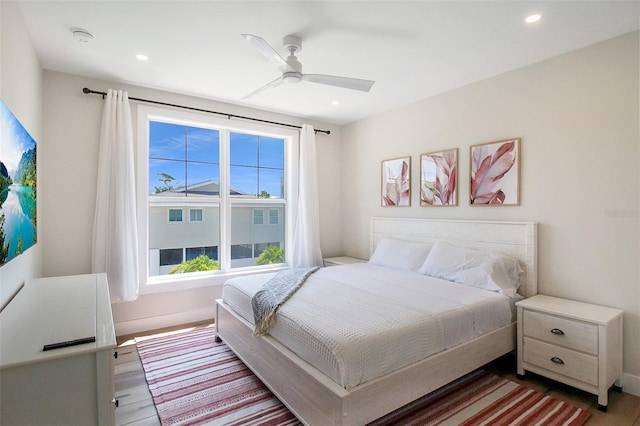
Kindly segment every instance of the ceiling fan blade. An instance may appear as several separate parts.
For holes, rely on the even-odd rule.
[[[374,81],[344,77],[335,76],[318,74],[303,74],[301,78],[305,81],[340,87],[355,90],[367,92],[369,91],[374,83]]]
[[[276,87],[283,83],[283,78],[282,76],[277,78],[269,83],[250,93],[242,98],[244,101],[244,99],[248,99],[261,92],[269,88]]]
[[[241,34],[242,37],[254,47],[268,60],[282,72],[281,73],[294,71],[280,55],[265,40],[258,36],[250,34]]]

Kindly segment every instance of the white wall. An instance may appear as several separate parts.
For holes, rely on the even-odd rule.
[[[511,220],[531,220],[539,223],[539,292],[624,309],[624,367],[628,385],[636,386],[635,393],[640,393],[640,305],[639,246],[640,200],[639,149],[639,36],[636,32],[493,78],[343,127],[343,180],[359,190],[343,191],[343,229],[346,254],[367,258],[369,254],[369,217],[376,215],[383,216]],[[521,137],[521,206],[469,207],[469,145]],[[459,207],[419,207],[419,154],[454,147],[459,147]],[[412,208],[380,207],[380,176],[381,160],[412,155]]]
[[[17,3],[1,1],[0,9],[0,97],[34,139],[37,144],[37,152],[38,158],[46,144],[42,136],[42,69],[26,30],[25,24]],[[29,278],[40,277],[42,258],[41,230],[46,219],[42,217],[40,194],[42,179],[40,174],[41,161],[39,157],[37,162],[38,184],[38,226],[37,243],[20,255],[14,258],[0,268],[0,310]]]
[[[145,88],[83,78],[67,74],[44,71],[44,130],[48,143],[39,158],[42,168],[41,179],[46,183],[41,192],[46,220],[42,234],[44,276],[51,276],[89,273],[97,171],[99,136],[103,102],[100,96],[82,94],[83,86],[100,91],[112,88],[128,90],[130,96],[300,125],[304,120],[296,118]],[[220,296],[219,285],[176,292],[142,295],[136,302],[113,305],[117,334],[124,334],[213,317],[215,298]],[[341,174],[340,149],[340,127],[311,122],[317,128],[331,130],[331,136],[317,134],[319,170],[322,248],[324,254],[330,256],[342,253],[340,189]],[[137,103],[132,101],[133,124],[136,124]]]

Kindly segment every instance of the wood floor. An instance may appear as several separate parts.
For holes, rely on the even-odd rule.
[[[520,384],[531,387],[541,392],[562,400],[581,408],[589,410],[592,414],[586,425],[591,426],[640,426],[640,397],[625,393],[610,391],[608,409],[606,413],[597,410],[597,397],[590,394],[527,372],[526,380],[522,381],[516,378],[515,357],[511,355],[507,355],[485,366],[486,369]],[[133,425],[139,426],[160,425],[152,398],[147,385],[141,363],[134,340],[134,336],[124,336],[118,338],[118,357],[115,362],[115,385],[116,399],[120,402],[116,412],[116,426]],[[168,332],[203,324],[199,323],[150,332],[148,335]]]

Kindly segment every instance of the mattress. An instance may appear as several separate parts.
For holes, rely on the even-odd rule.
[[[510,324],[515,318],[515,305],[512,299],[504,295],[410,272],[402,272],[379,266],[362,263],[322,268],[310,276],[300,288],[279,310],[276,323],[270,331],[270,335],[344,388],[349,389],[421,360],[436,353]],[[250,323],[254,324],[251,298],[274,274],[268,273],[233,278],[224,283],[222,297],[225,304]]]

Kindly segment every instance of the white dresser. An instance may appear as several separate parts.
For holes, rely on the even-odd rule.
[[[542,295],[538,295],[516,303],[518,318],[517,374],[523,376],[527,370],[564,383],[594,394],[598,396],[599,409],[605,412],[608,402],[608,389],[615,384],[620,389],[622,370],[622,338],[623,310]]]
[[[115,424],[115,410],[113,370],[116,341],[108,287],[105,273],[73,276],[35,279],[27,281],[24,287],[0,314],[0,413],[2,424],[11,425],[111,425]],[[93,338],[95,342],[76,344],[48,350],[42,350],[47,345]]]

